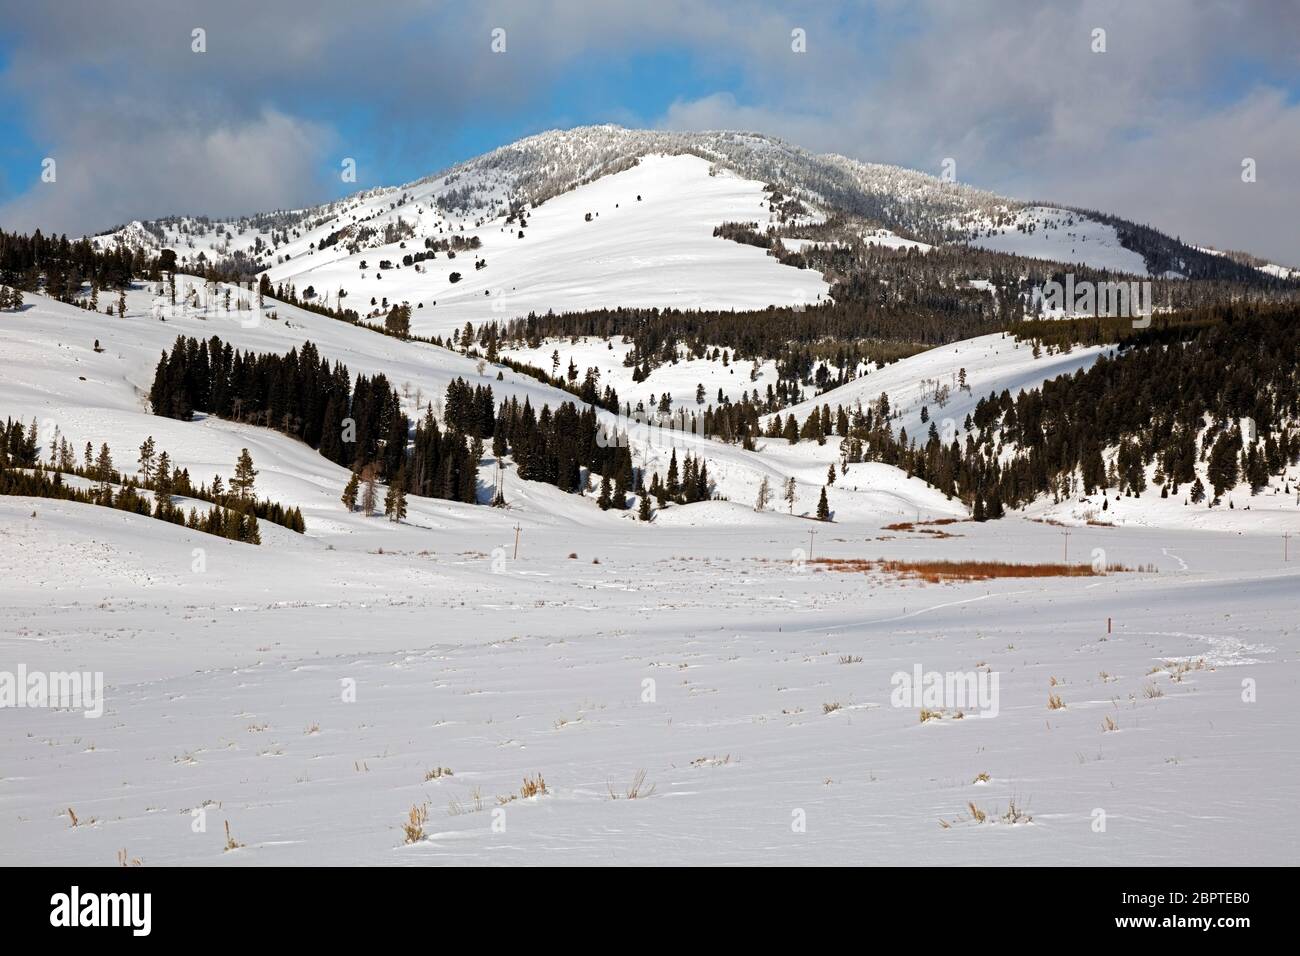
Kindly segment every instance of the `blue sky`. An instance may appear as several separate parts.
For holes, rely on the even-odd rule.
[[[756,129],[810,148],[935,172],[944,158],[954,157],[961,180],[1004,193],[1114,211],[1203,244],[1241,248],[1300,266],[1293,224],[1300,219],[1300,183],[1290,166],[1300,149],[1300,13],[1294,0],[1144,0],[1086,0],[1064,5],[1020,0],[855,0],[815,2],[632,0],[447,3],[436,0],[392,0],[376,10],[345,0],[228,0],[224,3],[70,0],[41,5],[0,0],[0,227],[93,232],[126,220],[183,212],[219,215],[320,202],[349,190],[336,175],[341,157],[355,157],[360,187],[412,180],[533,132],[603,122],[682,129]],[[1260,178],[1246,189],[1238,174],[1242,157],[1256,158]],[[57,184],[39,183],[41,161],[49,155],[59,163]],[[490,33],[506,29],[506,53],[491,52]],[[190,49],[194,27],[206,30],[206,52]],[[1093,51],[1092,30],[1106,29],[1106,53]],[[792,29],[806,33],[806,53],[792,50]]]
[[[413,180],[523,137],[546,130],[612,122],[629,127],[650,125],[676,101],[708,95],[718,88],[744,90],[744,76],[736,70],[715,66],[679,46],[667,46],[635,55],[603,54],[585,58],[558,76],[524,104],[486,104],[481,117],[468,117],[449,131],[432,132],[417,122],[392,128],[376,110],[360,109],[342,113],[329,102],[302,103],[301,114],[337,126],[342,142],[362,144],[356,151],[360,185],[384,185]],[[335,166],[331,157],[324,172],[333,173]]]

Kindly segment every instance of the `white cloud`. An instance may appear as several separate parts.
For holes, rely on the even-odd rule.
[[[102,227],[179,212],[201,211],[215,215],[255,212],[304,204],[318,199],[322,191],[317,162],[332,138],[326,128],[268,110],[252,120],[223,123],[210,128],[194,122],[161,125],[129,140],[112,136],[96,122],[65,132],[65,140],[50,152],[57,165],[54,183],[38,183],[16,200],[0,208],[0,221],[6,228],[78,233],[92,220]]]

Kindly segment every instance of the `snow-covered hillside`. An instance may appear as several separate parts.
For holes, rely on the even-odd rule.
[[[817,273],[784,266],[761,250],[713,237],[713,228],[725,221],[770,221],[762,184],[723,173],[711,176],[708,162],[693,156],[649,156],[635,166],[559,196],[532,212],[524,228],[495,219],[481,226],[469,223],[461,235],[478,237],[481,247],[448,260],[446,255],[410,266],[400,265],[406,249],[418,250],[421,243],[401,241],[350,254],[336,245],[323,253],[301,252],[269,272],[273,284],[292,280],[300,291],[310,286],[323,296],[346,288],[348,305],[367,313],[371,299],[411,302],[413,331],[423,334],[447,333],[469,321],[499,320],[535,312],[631,307],[759,309],[771,304],[812,304],[828,293],[828,286]],[[416,223],[416,234],[428,234],[438,213],[418,209],[408,220]],[[288,248],[324,238],[319,228]],[[426,196],[416,189],[410,201],[418,207]],[[379,269],[385,259],[394,267]]]
[[[782,417],[793,414],[800,422],[817,407],[842,405],[846,408],[867,407],[883,394],[888,395],[895,431],[906,430],[907,435],[923,443],[931,421],[945,442],[965,439],[964,421],[982,398],[1008,390],[1013,396],[1022,390],[1038,388],[1043,381],[1089,367],[1107,349],[1098,347],[1078,347],[1068,353],[1044,354],[1035,359],[1030,345],[1000,332],[935,348],[865,373],[854,380],[781,412]],[[922,410],[926,411],[926,423],[921,420]]]
[[[260,492],[304,511],[310,536],[352,532],[360,519],[346,515],[337,500],[349,473],[291,438],[269,430],[208,417],[189,423],[151,415],[146,400],[160,354],[181,335],[203,338],[215,335],[239,349],[282,354],[310,339],[326,360],[343,362],[354,375],[383,373],[398,388],[410,416],[430,403],[439,414],[448,383],[456,378],[491,387],[497,401],[514,396],[538,409],[573,400],[573,396],[504,367],[474,360],[436,346],[398,340],[367,329],[269,300],[264,314],[222,309],[219,294],[207,309],[180,308],[163,321],[154,315],[155,298],[144,288],[129,293],[127,318],[109,317],[36,296],[23,311],[0,322],[0,414],[37,423],[42,440],[51,440],[55,429],[76,448],[108,442],[122,466],[134,461],[134,452],[149,435],[197,479],[208,480],[216,472],[228,478],[241,449],[248,446],[261,472]],[[774,487],[792,477],[798,481],[794,515],[815,512],[828,461],[824,450],[810,445],[782,455],[770,455],[716,442],[690,432],[627,428],[628,423],[602,410],[609,428],[627,433],[636,466],[666,478],[674,454],[681,461],[688,452],[706,461],[716,494],[750,507],[764,477]],[[831,507],[839,514],[884,523],[920,513],[930,516],[965,515],[965,509],[917,481],[897,483],[891,479],[878,487],[830,489]],[[572,498],[544,485],[521,482],[507,466],[504,491],[517,512],[546,524],[578,515],[605,522],[631,522],[633,513],[600,513],[593,498]],[[445,502],[412,499],[412,522],[439,524],[458,511]],[[493,461],[482,462],[483,497],[489,498]]]
[[[986,249],[1070,264],[1081,264],[1097,269],[1144,276],[1148,272],[1143,256],[1123,246],[1115,228],[1076,211],[1044,206],[1029,206],[1019,210],[1010,219],[999,224],[986,222],[976,224],[972,231],[970,244]]]

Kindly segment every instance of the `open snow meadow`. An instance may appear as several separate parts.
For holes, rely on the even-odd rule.
[[[196,479],[231,474],[242,448],[251,451],[259,494],[302,511],[304,534],[262,520],[260,547],[83,501],[0,496],[0,656],[14,693],[17,674],[86,675],[81,697],[41,707],[19,694],[0,713],[0,858],[32,865],[486,864],[1279,864],[1293,861],[1300,831],[1291,811],[1300,777],[1293,703],[1300,690],[1298,630],[1297,468],[1289,467],[1260,495],[1237,487],[1232,510],[1185,507],[1177,500],[1044,501],[997,521],[974,522],[966,505],[885,463],[851,462],[826,491],[833,521],[815,515],[835,445],[761,438],[752,450],[692,433],[630,437],[635,465],[662,472],[671,455],[699,454],[716,483],[712,500],[660,508],[651,524],[616,509],[503,469],[504,508],[486,507],[495,461],[485,449],[478,504],[412,496],[401,523],[364,515],[338,501],[350,473],[288,434],[200,413],[190,422],[152,415],[147,400],[156,362],[178,335],[217,336],[241,349],[280,353],[309,341],[356,374],[385,374],[414,414],[458,377],[539,406],[568,394],[511,369],[274,302],[257,314],[218,306],[158,308],[159,285],[142,281],[125,294],[126,314],[108,317],[36,294],[0,324],[0,411],[36,428],[40,442],[108,443],[123,475],[148,436]],[[889,393],[901,426],[919,432],[927,390],[964,370],[969,382],[942,414],[960,424],[980,396],[1087,368],[1104,349],[1032,357],[1027,345],[996,333],[933,349],[863,374],[792,412]],[[629,402],[702,379],[710,394],[762,369],[687,362],[617,386]],[[539,344],[538,355],[622,371],[620,352],[569,339]],[[795,492],[756,512],[755,489],[790,476]],[[1008,578],[999,562],[1036,568]]]

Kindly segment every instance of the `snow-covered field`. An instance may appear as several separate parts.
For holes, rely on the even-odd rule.
[[[515,561],[510,516],[482,509],[458,528],[389,534],[382,520],[329,551],[313,537],[252,548],[85,506],[0,498],[1,653],[29,669],[102,671],[105,715],[89,720],[78,711],[27,710],[0,712],[0,856],[9,864],[112,864],[119,849],[150,864],[902,863],[1287,864],[1300,846],[1291,808],[1298,779],[1292,702],[1300,679],[1294,597],[1299,581],[1272,538],[1094,528],[1070,536],[1071,555],[1105,547],[1109,561],[1156,564],[1158,573],[928,586],[799,563],[810,523],[776,516],[723,529],[568,526],[525,532]],[[953,539],[840,524],[819,527],[813,554],[844,557],[986,556],[1028,561],[1060,556],[1061,529],[1017,520],[946,526]],[[997,716],[921,721],[917,708],[891,706],[894,673],[924,671],[998,674]],[[425,838],[407,846],[401,828],[412,806],[428,806]],[[548,793],[519,799],[523,779],[540,774]],[[193,548],[206,548],[206,570],[192,571]],[[1013,802],[1030,820],[1001,821]],[[641,797],[625,798],[643,770]],[[239,848],[226,852],[226,822]]]

